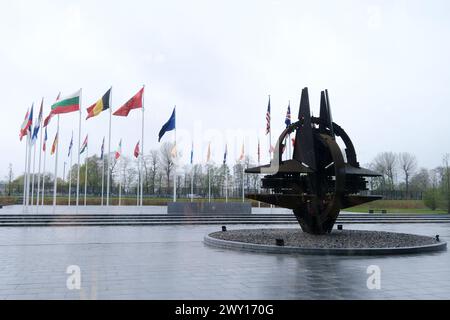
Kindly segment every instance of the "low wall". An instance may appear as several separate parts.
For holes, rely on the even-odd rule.
[[[250,202],[227,202],[229,203],[221,202],[169,202],[167,206],[167,210],[168,214],[234,214],[251,214],[252,207]]]

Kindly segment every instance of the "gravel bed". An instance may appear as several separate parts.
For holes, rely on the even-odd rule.
[[[312,235],[304,232],[299,229],[244,229],[240,230],[231,230],[224,232],[219,232],[211,233],[209,236],[213,238],[224,240],[256,244],[271,245],[275,245],[277,239],[283,239],[286,246],[305,248],[343,248],[347,249],[360,248],[397,248],[430,245],[440,243],[433,237],[422,236],[410,234],[379,231],[353,230],[333,230],[330,234],[322,235]]]

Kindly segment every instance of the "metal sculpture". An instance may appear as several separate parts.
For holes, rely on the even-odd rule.
[[[328,94],[327,90],[321,92],[320,109],[320,117],[311,117],[308,90],[304,87],[301,97],[298,121],[287,127],[281,134],[276,145],[271,164],[247,169],[245,173],[266,174],[262,179],[262,188],[271,191],[268,193],[246,194],[247,198],[282,207],[292,209],[303,231],[313,234],[325,234],[331,231],[341,209],[380,199],[380,196],[372,196],[360,195],[361,191],[367,190],[365,177],[381,176],[379,173],[360,167],[352,141],[343,129],[332,120]],[[286,137],[295,131],[295,139],[292,159],[282,160]],[[345,158],[336,140],[339,136],[345,145]]]

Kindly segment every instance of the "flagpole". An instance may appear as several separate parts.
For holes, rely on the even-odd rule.
[[[225,162],[224,166],[225,182],[225,198],[227,204],[228,202],[228,178],[227,169],[227,165]]]
[[[31,130],[30,132],[28,142],[29,146],[28,147],[28,159],[27,166],[28,164],[27,179],[27,187],[26,196],[26,200],[27,208],[30,204],[30,182],[31,164]]]
[[[68,203],[69,208],[71,205],[71,185],[72,179],[71,181],[72,175],[72,162],[73,156],[72,158],[73,152],[72,147],[71,145],[70,154],[70,160],[69,177],[69,186]],[[72,135],[72,144],[73,142],[73,133]]]
[[[193,163],[191,166],[191,202],[193,202],[193,189],[194,191],[193,185],[194,187],[193,180]]]
[[[104,204],[104,182],[105,166],[105,159],[104,161],[105,156],[103,150],[102,152],[102,183],[101,200],[101,206],[105,205]],[[105,146],[103,145],[102,145],[103,147]],[[104,140],[103,141],[104,143]]]
[[[31,206],[35,205],[34,204],[34,194],[35,176],[35,172],[36,148],[36,144],[34,141],[33,146],[33,162],[32,177],[31,194]],[[32,140],[33,142],[33,137]],[[34,135],[34,132],[33,133]]]
[[[80,156],[81,136],[81,107],[82,93],[82,89],[80,89],[80,98],[79,105],[80,103],[79,114],[79,121],[78,148],[78,154],[77,159],[78,157],[77,166],[77,181],[76,200],[76,209],[78,213],[79,198],[79,194],[80,176]]]
[[[89,146],[88,140],[86,146],[85,164],[85,177],[84,188],[85,186],[84,195],[84,206],[86,206],[87,190],[87,175],[88,169],[87,171],[88,163],[88,144]]]
[[[210,166],[211,165],[207,164],[208,168],[208,202],[211,202],[211,186],[210,171]]]
[[[44,152],[44,159],[43,168],[43,172],[42,181],[43,179],[42,186],[42,206],[44,206],[44,202],[45,188],[45,176],[46,160],[46,149]],[[47,150],[47,146],[46,144],[46,148]]]
[[[140,191],[139,193],[140,187],[140,158],[139,156],[137,160],[138,164],[137,163],[138,167],[138,175],[137,188],[137,192],[136,196],[137,196],[136,200],[137,202],[137,206],[139,206],[140,202]]]
[[[271,140],[271,108],[269,111],[269,162],[271,162],[271,154],[272,150],[271,152],[272,147]],[[269,106],[270,104],[270,94],[269,96]]]
[[[119,201],[118,205],[121,206],[121,197],[122,183],[121,170],[119,170]]]
[[[141,162],[139,166],[140,187],[140,206],[144,205],[143,204],[143,179],[142,175],[143,175],[142,169],[144,158],[144,123],[145,123],[144,119],[145,119],[144,115],[145,107],[144,102],[145,102],[144,98],[145,94],[145,90],[143,91],[142,100],[142,135],[141,139],[142,143],[141,152]],[[143,85],[143,88],[145,88],[145,85]]]
[[[244,204],[245,200],[245,195],[244,190],[245,186],[244,181],[245,165],[245,155],[244,157],[244,161],[242,167],[242,201]]]
[[[177,149],[176,151],[177,146],[176,141],[177,143],[176,134],[176,105],[174,106],[175,114],[175,126],[174,130],[175,148],[176,155],[175,157],[174,174],[174,191],[173,202],[176,202],[177,198],[176,191],[177,170]]]
[[[42,136],[43,132],[42,123],[42,119],[41,117],[39,125],[40,131],[40,138],[39,151],[38,170],[38,181],[36,199],[36,212],[38,212],[40,196],[40,190],[41,170],[41,166],[42,146]],[[43,104],[43,98],[42,100],[41,107]]]
[[[59,136],[59,130],[60,116],[58,113],[57,124],[57,132],[56,136],[57,138],[56,142],[55,159],[54,181],[53,198],[53,213],[55,213],[56,206],[56,202],[57,184],[57,173],[58,161],[59,141],[60,137]]]
[[[27,176],[27,172],[28,154],[28,134],[25,143],[26,147],[25,158],[25,165],[23,179],[23,211],[25,211],[26,207],[26,190]]]
[[[107,164],[107,191],[106,206],[109,206],[110,190],[110,158],[111,138],[111,130],[112,110],[112,103],[111,105],[112,97],[112,87],[111,85],[110,98],[109,117],[109,130],[108,145]]]

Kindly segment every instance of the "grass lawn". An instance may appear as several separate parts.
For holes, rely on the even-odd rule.
[[[366,203],[362,205],[344,209],[344,211],[353,212],[357,212],[366,213],[370,210],[368,209],[379,210],[383,209],[387,210],[387,213],[397,213],[430,214],[443,214],[448,213],[444,210],[437,209],[433,211],[425,206],[422,200],[377,200],[372,202]]]
[[[447,213],[446,211],[441,209],[433,211],[425,206],[422,200],[378,200],[361,205],[344,209],[344,211],[353,212],[368,213],[369,209],[378,210],[382,209],[387,210],[387,213],[394,213],[399,214],[403,213],[416,214],[443,214]],[[160,206],[165,206],[167,203],[172,201],[172,198],[143,198],[143,204],[149,206],[153,205]],[[17,197],[4,197],[4,196],[0,198],[0,204],[5,205],[17,204]],[[125,205],[136,206],[136,197],[122,197],[121,201],[121,205]],[[87,197],[87,205],[101,205],[101,197]],[[57,205],[68,205],[68,196],[62,196],[57,198]],[[118,197],[110,197],[110,205],[118,205]],[[45,204],[50,205],[54,202],[52,197],[45,197]],[[258,202],[252,200],[246,199],[246,202],[251,201],[253,207],[258,207]],[[241,202],[242,198],[231,199],[230,197],[229,202]],[[209,199],[194,199],[194,202],[207,202]],[[182,198],[178,198],[177,201],[182,202],[187,202],[191,199]],[[84,205],[84,197],[80,195],[79,203]],[[224,198],[211,200],[215,202],[225,202]],[[269,207],[269,205],[264,203],[260,203],[260,207]],[[71,197],[71,204],[75,205],[75,197]],[[106,203],[106,196],[104,199],[104,203]]]

